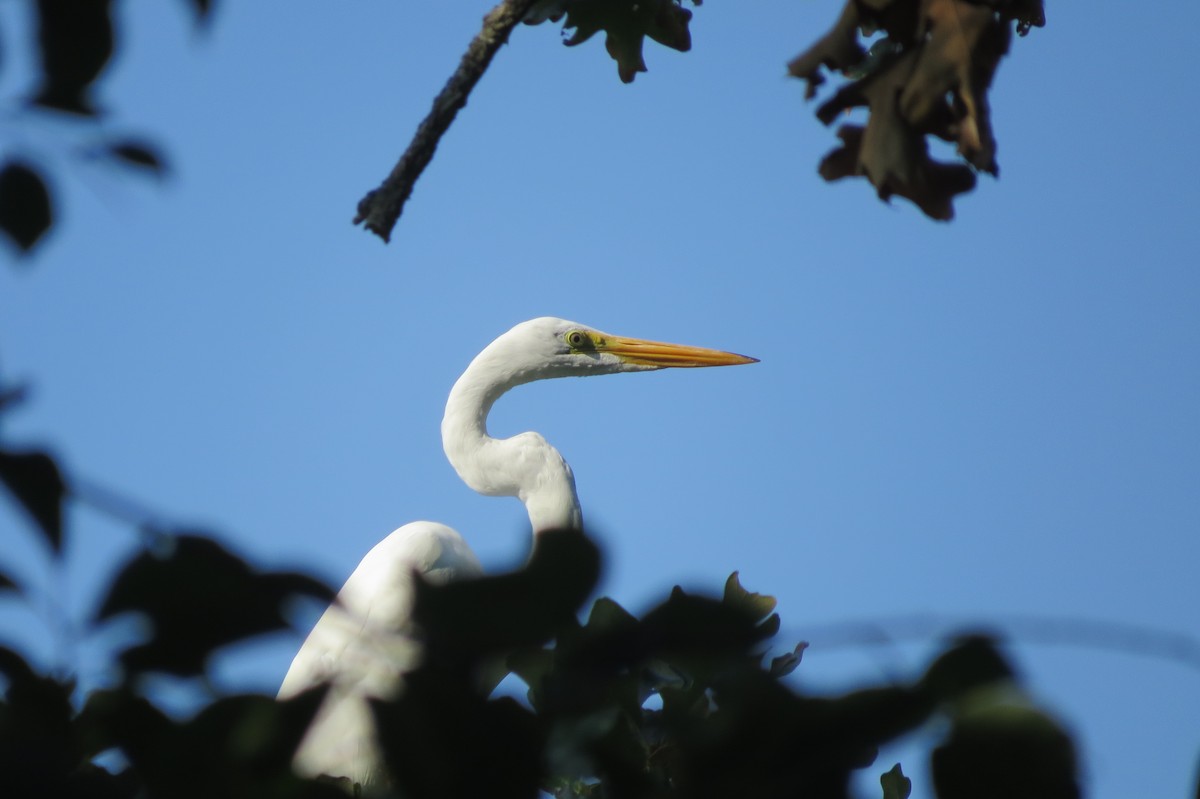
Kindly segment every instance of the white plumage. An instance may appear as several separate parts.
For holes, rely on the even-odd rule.
[[[458,532],[442,524],[422,521],[404,525],[371,549],[339,592],[337,600],[320,618],[293,661],[277,696],[283,700],[317,684],[330,683],[330,691],[295,755],[294,765],[299,774],[343,776],[368,788],[384,781],[383,759],[376,739],[368,698],[393,699],[403,687],[403,674],[418,665],[422,649],[410,623],[415,574],[435,584],[482,574],[477,558]],[[539,379],[653,370],[669,367],[698,367],[751,363],[756,359],[719,351],[615,336],[562,319],[545,317],[522,323],[495,340],[476,357],[450,391],[441,428],[444,451],[458,474],[471,488],[486,495],[519,497],[525,505],[535,536],[551,530],[581,528],[582,518],[571,469],[561,455],[540,435],[531,431],[501,440],[488,435],[485,422],[494,402],[510,388]]]

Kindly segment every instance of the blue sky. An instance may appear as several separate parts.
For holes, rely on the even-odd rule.
[[[835,20],[838,2],[708,3],[695,11],[691,54],[647,45],[648,73],[623,86],[599,39],[568,50],[554,27],[518,28],[438,151],[387,247],[349,224],[358,198],[385,176],[475,31],[488,4],[222,2],[210,31],[198,35],[180,3],[122,3],[122,48],[100,98],[113,110],[102,130],[150,134],[169,152],[174,174],[162,186],[71,157],[79,132],[24,117],[3,121],[3,144],[54,165],[61,224],[35,259],[0,269],[0,362],[5,378],[34,385],[29,405],[5,419],[8,442],[50,443],[70,470],[138,499],[170,519],[205,527],[266,565],[304,568],[339,584],[373,543],[404,522],[427,517],[456,526],[494,570],[518,564],[529,545],[519,502],[478,496],[462,485],[442,456],[437,428],[448,387],[479,348],[521,319],[554,314],[622,334],[719,347],[760,357],[758,366],[548,382],[518,389],[494,409],[493,433],[539,429],[573,464],[586,517],[608,552],[603,591],[636,611],[677,583],[716,591],[735,568],[749,587],[778,596],[785,626],[778,642],[813,641],[795,678],[802,688],[838,690],[883,677],[916,675],[937,647],[931,638],[838,647],[837,624],[868,621],[898,636],[902,617],[932,615],[942,631],[979,621],[1015,632],[1012,654],[1033,689],[1078,733],[1091,797],[1188,796],[1200,749],[1200,673],[1163,658],[1037,641],[1011,620],[1029,616],[1097,620],[1200,635],[1200,323],[1200,179],[1193,81],[1178,59],[1191,48],[1200,10],[1192,3],[1087,15],[1080,4],[1050,4],[1049,26],[1015,42],[991,93],[1002,179],[983,178],[949,225],[932,223],[902,201],[882,206],[864,183],[823,184],[814,168],[835,141],[782,66]],[[137,541],[128,529],[86,509],[73,511],[66,575],[53,576],[41,549],[6,505],[0,567],[43,591],[33,610],[3,602],[0,635],[100,680],[93,639],[57,652],[42,622],[54,592],[78,619]],[[260,644],[220,663],[222,685],[274,691],[301,633]],[[0,92],[12,98],[25,88],[21,61],[7,42]],[[883,754],[864,789],[899,755],[924,797],[928,778],[910,750]],[[10,38],[23,17],[9,5],[0,17]]]

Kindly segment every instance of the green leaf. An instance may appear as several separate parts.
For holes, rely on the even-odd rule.
[[[956,714],[949,736],[932,754],[931,769],[934,786],[939,799],[987,799],[1005,797],[1030,797],[1034,799],[1079,799],[1077,758],[1072,740],[1051,717],[1013,691],[998,702],[995,689],[983,689],[974,699],[972,707]]]
[[[32,518],[55,553],[60,553],[62,545],[62,507],[66,489],[60,471],[52,458],[44,452],[13,452],[0,450],[0,480]]]
[[[911,793],[912,784],[910,779],[903,774],[901,764],[897,763],[887,772],[880,776],[880,780],[883,791],[883,799],[908,799]]]
[[[593,630],[626,629],[637,623],[637,619],[612,599],[605,597],[600,597],[593,605],[586,626]]]
[[[10,162],[0,169],[0,229],[7,233],[22,251],[30,251],[53,224],[53,215],[50,196],[44,180],[36,170],[24,163]]]
[[[682,52],[690,51],[691,43],[689,23],[693,13],[682,7],[679,0],[642,0],[638,2],[613,2],[609,0],[564,0],[558,7],[566,13],[564,28],[575,28],[575,33],[564,43],[569,46],[581,44],[603,29],[606,34],[606,48],[611,57],[617,61],[619,78],[626,83],[632,82],[637,73],[647,71],[642,52],[644,39],[648,36],[663,45]]]
[[[765,619],[775,608],[778,601],[773,597],[748,591],[740,583],[739,572],[735,571],[728,577],[724,590],[723,602],[731,606],[742,609],[757,620]]]

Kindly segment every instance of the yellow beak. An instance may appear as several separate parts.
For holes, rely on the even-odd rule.
[[[706,367],[757,363],[758,359],[738,354],[713,349],[615,336],[603,335],[596,338],[594,342],[596,351],[611,353],[632,364],[662,367]]]

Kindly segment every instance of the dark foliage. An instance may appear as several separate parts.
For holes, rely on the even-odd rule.
[[[37,104],[58,110],[85,115],[96,113],[90,94],[92,85],[106,65],[113,51],[113,35],[110,0],[37,0],[38,36],[42,70],[42,83],[33,100]]]
[[[509,614],[538,597],[553,597],[559,582],[550,575],[590,573],[595,551],[576,533],[549,536],[554,553],[535,553],[529,570],[477,583],[423,588],[415,609],[424,630],[471,630],[465,635],[430,634],[426,663],[409,677],[407,690],[398,700],[376,706],[385,752],[402,794],[410,797],[535,796],[537,786],[558,796],[671,797],[848,797],[852,773],[872,764],[878,747],[940,715],[957,720],[956,704],[1001,687],[1013,696],[1003,707],[1020,706],[1041,719],[1042,730],[1005,728],[1016,736],[1011,748],[998,747],[988,765],[1026,773],[1031,749],[1042,750],[1045,730],[1058,728],[1023,699],[1009,666],[989,639],[974,636],[952,645],[915,683],[868,688],[835,698],[803,696],[780,682],[779,674],[795,666],[802,650],[764,664],[763,650],[779,626],[772,599],[746,591],[733,574],[721,599],[692,596],[676,588],[666,600],[639,619],[610,600],[599,599],[582,625],[573,618],[578,602],[560,607],[567,612],[554,630],[540,626],[554,614],[544,612],[529,626]],[[477,677],[496,653],[508,649],[508,667],[528,685],[529,709],[508,698],[488,699]],[[1069,744],[1044,758],[1053,765],[1024,786],[1042,785],[1045,796],[1074,797],[1075,767]],[[979,751],[955,738],[962,724],[956,720],[953,734],[937,753],[968,773]],[[883,780],[887,796],[906,797],[909,783],[895,768]],[[547,644],[529,645],[538,636]]]
[[[12,161],[0,168],[0,227],[22,251],[30,251],[53,224],[53,211],[49,192],[44,179],[36,168],[18,161]]]
[[[829,181],[851,176],[867,176],[882,200],[897,194],[912,201],[929,217],[943,221],[953,217],[953,198],[975,186],[975,170],[998,174],[987,93],[1000,59],[1007,53],[1014,24],[1020,34],[1045,23],[1041,0],[848,0],[836,24],[823,38],[788,64],[790,73],[807,81],[806,97],[813,98],[823,80],[822,67],[842,73],[849,81],[818,109],[817,116],[827,125],[850,108],[864,106],[870,110],[866,125],[843,124],[837,132],[842,144],[821,161],[820,174]],[[964,163],[943,163],[929,157],[927,139],[930,135],[955,144]],[[879,32],[884,34],[866,51],[859,40]]]
[[[103,76],[119,43],[112,19],[118,5],[109,0],[35,0],[36,38],[28,44],[34,51],[40,68],[28,96],[29,106],[70,116],[81,126],[91,126],[102,111],[94,100],[98,83]],[[51,187],[43,170],[24,159],[10,156],[0,170],[0,228],[23,253],[33,250],[55,223]],[[119,166],[157,175],[166,173],[163,158],[152,144],[139,139],[99,140],[79,151],[83,157],[104,157]],[[211,0],[186,0],[200,25],[209,19],[213,5]]]
[[[643,55],[643,45],[646,37],[675,50],[686,52],[692,47],[689,26],[692,12],[682,6],[682,0],[647,0],[635,3],[615,2],[611,0],[539,0],[524,20],[528,23],[537,24],[548,20],[557,21],[565,16],[564,29],[574,29],[574,33],[563,42],[571,47],[583,43],[602,30],[606,33],[605,44],[609,55],[617,62],[619,78],[626,83],[632,82],[637,73],[647,71]],[[700,0],[694,0],[695,5],[701,5]]]
[[[258,571],[211,539],[195,534],[168,536],[157,541],[153,551],[141,553],[121,570],[97,612],[96,620],[105,620],[127,612],[136,612],[151,622],[153,633],[151,640],[125,650],[120,656],[121,664],[130,676],[152,671],[181,676],[203,675],[209,654],[226,645],[253,636],[288,627],[281,610],[284,603],[297,596],[311,596],[329,602],[334,594],[321,583],[304,575]]]
[[[560,797],[804,797],[849,798],[851,776],[872,764],[879,746],[939,716],[950,721],[949,733],[932,754],[935,788],[942,799],[1014,795],[1066,799],[1078,796],[1074,750],[1066,734],[1022,695],[1014,672],[990,638],[975,636],[954,643],[914,682],[870,687],[837,697],[807,696],[780,682],[799,663],[805,644],[775,659],[764,656],[780,625],[773,598],[747,591],[732,574],[720,599],[693,595],[678,589],[639,618],[607,598],[596,601],[582,624],[577,615],[597,583],[600,559],[596,546],[579,531],[543,535],[526,568],[510,574],[441,586],[419,585],[413,614],[424,631],[425,657],[398,699],[374,706],[394,791],[406,797],[534,797],[544,790]],[[299,778],[290,769],[291,757],[324,696],[321,688],[281,702],[264,696],[229,696],[215,700],[190,718],[175,719],[156,706],[140,676],[148,671],[203,677],[211,654],[229,643],[284,626],[279,604],[295,594],[329,598],[330,591],[303,575],[263,572],[204,536],[159,534],[119,572],[96,615],[98,620],[133,611],[152,620],[152,637],[120,654],[124,680],[114,688],[95,691],[77,706],[72,682],[39,674],[18,653],[0,647],[0,794],[90,797],[273,797],[307,799],[344,796],[343,785]],[[528,704],[489,694],[500,660],[528,685]],[[897,766],[881,777],[885,799],[906,799],[909,783]],[[116,751],[127,765],[114,772],[93,763],[97,754]]]
[[[66,489],[60,472],[53,458],[45,452],[18,452],[0,448],[0,480],[32,518],[41,533],[55,551],[60,550],[62,545],[62,506]]]
[[[167,170],[163,157],[153,145],[146,142],[135,140],[120,140],[106,143],[97,149],[98,154],[112,158],[117,162],[125,165],[141,168],[155,174],[163,174]]]

